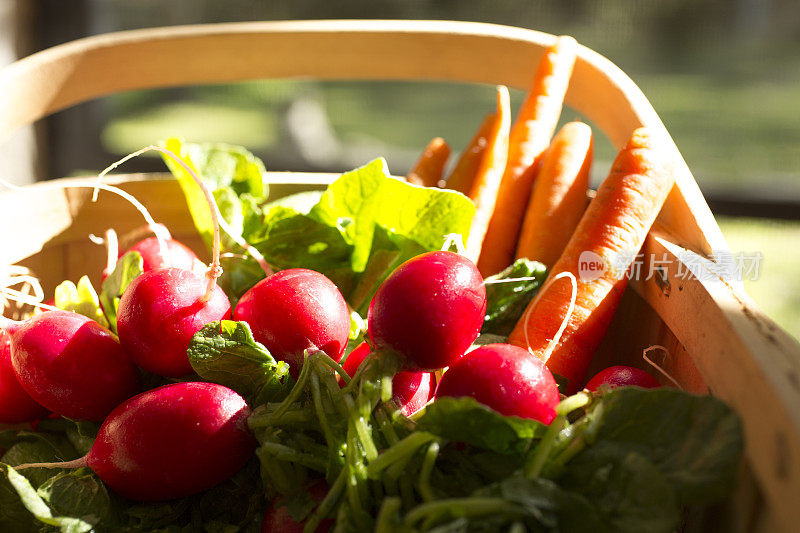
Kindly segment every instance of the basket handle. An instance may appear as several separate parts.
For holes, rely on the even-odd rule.
[[[500,84],[527,90],[533,71],[545,47],[553,43],[555,36],[532,30],[480,23],[432,21],[291,21],[212,24],[136,30],[89,37],[48,49],[16,62],[0,72],[0,143],[17,129],[64,108],[105,95],[128,90],[273,78],[436,80]],[[728,248],[690,172],[650,104],[638,88],[618,67],[588,48],[581,47],[566,102],[598,126],[619,149],[635,128],[645,125],[662,132],[672,146],[678,163],[677,186],[660,216],[660,222],[672,229],[684,245],[707,255],[715,249]]]

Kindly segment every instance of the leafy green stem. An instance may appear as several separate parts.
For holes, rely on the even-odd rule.
[[[557,437],[567,422],[565,415],[557,415],[551,422],[542,438],[526,460],[524,467],[524,475],[529,479],[534,479],[539,476],[545,463],[549,456],[551,451],[556,443]]]
[[[429,502],[436,499],[434,491],[430,484],[430,478],[433,468],[438,457],[440,447],[438,442],[434,441],[428,447],[425,453],[418,480],[418,489],[424,501]]]
[[[410,456],[414,454],[418,448],[429,442],[437,440],[436,436],[427,432],[420,431],[411,434],[386,450],[367,466],[368,475],[370,479],[377,479],[382,471],[394,463]]]
[[[469,517],[510,513],[516,510],[514,506],[502,498],[488,497],[469,497],[461,498],[444,499],[421,504],[407,513],[405,520],[406,526],[411,526],[430,515],[444,513],[458,517]]]
[[[305,389],[313,364],[309,364],[309,359],[315,356],[312,354],[307,356],[305,360],[297,380],[294,386],[286,397],[267,420],[265,425],[271,425],[272,421],[280,419],[283,413],[287,411],[294,402],[297,401]]]
[[[401,499],[396,497],[385,498],[379,510],[375,527],[375,533],[393,533],[395,529],[392,522],[396,519],[402,504]]]
[[[266,442],[261,445],[261,450],[269,453],[279,460],[294,462],[318,471],[325,472],[326,463],[315,455],[299,452],[290,447],[281,444],[270,442]]]
[[[311,515],[306,521],[303,531],[303,533],[314,533],[324,517],[328,515],[337,502],[344,488],[347,474],[346,469],[342,469],[326,495]]]

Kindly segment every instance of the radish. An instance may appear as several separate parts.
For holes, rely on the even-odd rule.
[[[435,389],[435,378],[434,373],[413,371],[397,372],[392,379],[392,398],[404,415],[410,416],[421,409],[431,398]],[[361,364],[371,351],[368,343],[362,343],[351,352],[343,364],[343,368],[352,378]]]
[[[552,374],[540,359],[531,356],[525,349],[507,344],[488,344],[470,352],[451,365],[440,381],[435,394],[435,398],[468,396],[504,415],[535,419],[548,425],[556,415],[555,408],[560,400],[557,384]]]
[[[205,267],[193,251],[183,244],[171,237],[167,228],[160,224],[153,226],[148,225],[132,231],[132,235],[136,243],[126,250],[120,250],[116,232],[112,229],[107,230],[104,238],[89,237],[98,244],[105,244],[107,249],[107,262],[102,273],[103,281],[113,272],[119,259],[129,252],[138,252],[142,258],[142,270],[146,272],[158,268],[172,267],[201,272],[205,272]],[[141,238],[143,233],[155,233],[152,237]]]
[[[206,274],[174,267],[151,270],[137,277],[127,288],[120,301],[117,314],[117,330],[122,344],[136,363],[149,372],[167,377],[181,377],[193,371],[186,353],[191,337],[206,324],[230,318],[230,303],[223,290],[215,283],[222,271],[219,263],[220,239],[218,209],[210,192],[195,173],[186,167],[204,194],[209,206],[214,228],[212,262]],[[177,159],[170,151],[159,149]]]
[[[296,268],[281,271],[259,282],[244,294],[237,304],[233,314],[234,320],[247,322],[251,328],[255,339],[265,345],[275,358],[289,363],[293,374],[296,378],[302,363],[305,350],[321,350],[336,361],[340,359],[348,342],[350,327],[350,318],[347,304],[335,284],[322,274],[308,269]]]
[[[298,522],[291,515],[288,508],[282,499],[275,499],[265,513],[261,529],[261,533],[303,533],[305,524],[305,520]],[[324,499],[328,492],[329,488],[327,484],[324,480],[320,479],[311,483],[306,489],[306,491],[315,503],[319,504]],[[329,531],[335,523],[333,519],[324,519],[315,530],[318,533],[325,533]]]
[[[202,274],[177,268],[167,268],[148,271],[134,280],[124,293],[120,301],[117,318],[117,329],[121,343],[135,363],[149,372],[166,377],[179,377],[189,374],[193,371],[186,352],[193,335],[209,322],[230,319],[230,303],[223,290],[214,284],[207,300],[203,301],[207,293],[207,278]]]
[[[243,398],[229,388],[213,383],[183,382],[160,387],[135,396],[114,409],[104,421],[88,454],[80,459],[64,463],[40,463],[23,465],[19,467],[75,468],[88,466],[112,489],[128,499],[140,501],[160,501],[178,498],[204,491],[229,478],[246,464],[253,455],[256,443],[246,424],[251,411]]]
[[[140,384],[139,374],[117,339],[109,330],[82,315],[64,311],[45,311],[19,323],[8,321],[3,327],[10,334],[12,364],[17,377],[24,390],[37,402],[49,410],[66,417],[96,421],[100,421],[115,407],[138,392]]]
[[[586,384],[585,389],[595,392],[599,389],[601,385],[607,385],[612,388],[624,386],[638,386],[644,388],[657,388],[662,385],[651,375],[645,371],[634,367],[618,365],[610,367],[603,370],[598,373]]]
[[[431,370],[449,366],[464,353],[476,338],[484,320],[486,308],[486,294],[482,277],[472,261],[456,253],[441,251],[422,254],[403,263],[379,287],[369,307],[367,322],[370,339],[376,350],[388,350],[398,353],[403,359],[406,367],[412,369]]]
[[[0,329],[0,423],[9,424],[14,424],[33,421],[45,417],[49,411],[33,400],[24,390],[20,384],[13,369],[11,358],[11,343],[10,338],[4,331]]]
[[[194,270],[201,266],[202,264],[194,252],[186,246],[175,239],[169,238],[165,240],[167,251],[163,252],[156,237],[148,237],[136,243],[125,252],[119,253],[118,258],[128,252],[137,252],[141,254],[143,261],[143,271],[146,272],[157,268],[172,267],[188,270]]]

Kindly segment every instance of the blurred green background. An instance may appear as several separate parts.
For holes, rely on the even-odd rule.
[[[667,126],[713,208],[734,252],[763,252],[764,259],[758,280],[745,282],[748,290],[764,309],[795,336],[800,336],[800,254],[796,246],[800,233],[800,83],[800,4],[793,0],[661,0],[546,1],[542,0],[445,0],[344,1],[300,0],[291,3],[187,0],[158,1],[88,0],[77,2],[52,0],[39,3],[47,10],[43,30],[53,45],[82,35],[141,27],[220,21],[332,18],[395,18],[472,20],[522,26],[557,34],[568,34],[614,61],[641,87]],[[262,156],[272,170],[345,170],[380,155],[386,157],[392,172],[403,175],[432,136],[443,136],[457,152],[465,145],[482,118],[493,106],[493,92],[490,87],[435,83],[363,83],[274,80],[231,85],[136,92],[120,95],[62,113],[51,125],[53,176],[76,170],[98,168],[118,157],[167,136],[180,135],[195,141],[221,141],[245,145]],[[594,173],[595,182],[603,177],[614,154],[608,142],[600,141]],[[86,149],[86,138],[100,138],[98,149]],[[158,168],[145,160],[136,163],[143,171]],[[578,117],[572,110],[564,110],[565,121]],[[189,60],[202,60],[202,49]],[[518,104],[522,94],[513,93],[513,102]]]

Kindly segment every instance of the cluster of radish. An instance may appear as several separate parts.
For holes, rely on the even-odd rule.
[[[231,302],[215,281],[219,274],[219,229],[215,230],[214,262],[205,274],[194,267],[198,259],[186,247],[162,235],[142,241],[132,248],[143,256],[144,272],[124,291],[117,315],[117,335],[83,315],[62,311],[44,311],[20,323],[2,318],[0,333],[0,423],[18,423],[40,418],[49,411],[68,418],[104,421],[94,445],[86,456],[73,462],[30,466],[90,467],[110,488],[131,499],[146,501],[171,499],[203,491],[231,476],[251,458],[256,442],[246,424],[251,409],[236,392],[215,383],[181,382],[140,393],[141,383],[138,367],[164,377],[185,377],[193,372],[186,352],[193,335],[206,324],[231,318]],[[354,350],[344,362],[344,370],[353,377],[366,359],[389,358],[400,371],[391,380],[390,396],[405,415],[411,415],[437,396],[469,396],[502,414],[531,418],[550,424],[560,397],[555,379],[543,363],[524,349],[506,344],[489,344],[468,352],[482,326],[487,306],[484,280],[471,260],[452,252],[428,252],[404,263],[389,276],[374,296],[367,315],[368,342]],[[233,310],[232,319],[248,323],[256,340],[265,345],[276,359],[287,361],[296,377],[307,353],[320,351],[341,362],[349,338],[350,316],[346,302],[333,283],[320,273],[299,268],[271,274],[248,291]],[[447,368],[437,385],[433,372]],[[623,384],[643,384],[631,376]],[[206,190],[215,217],[216,209]]]

